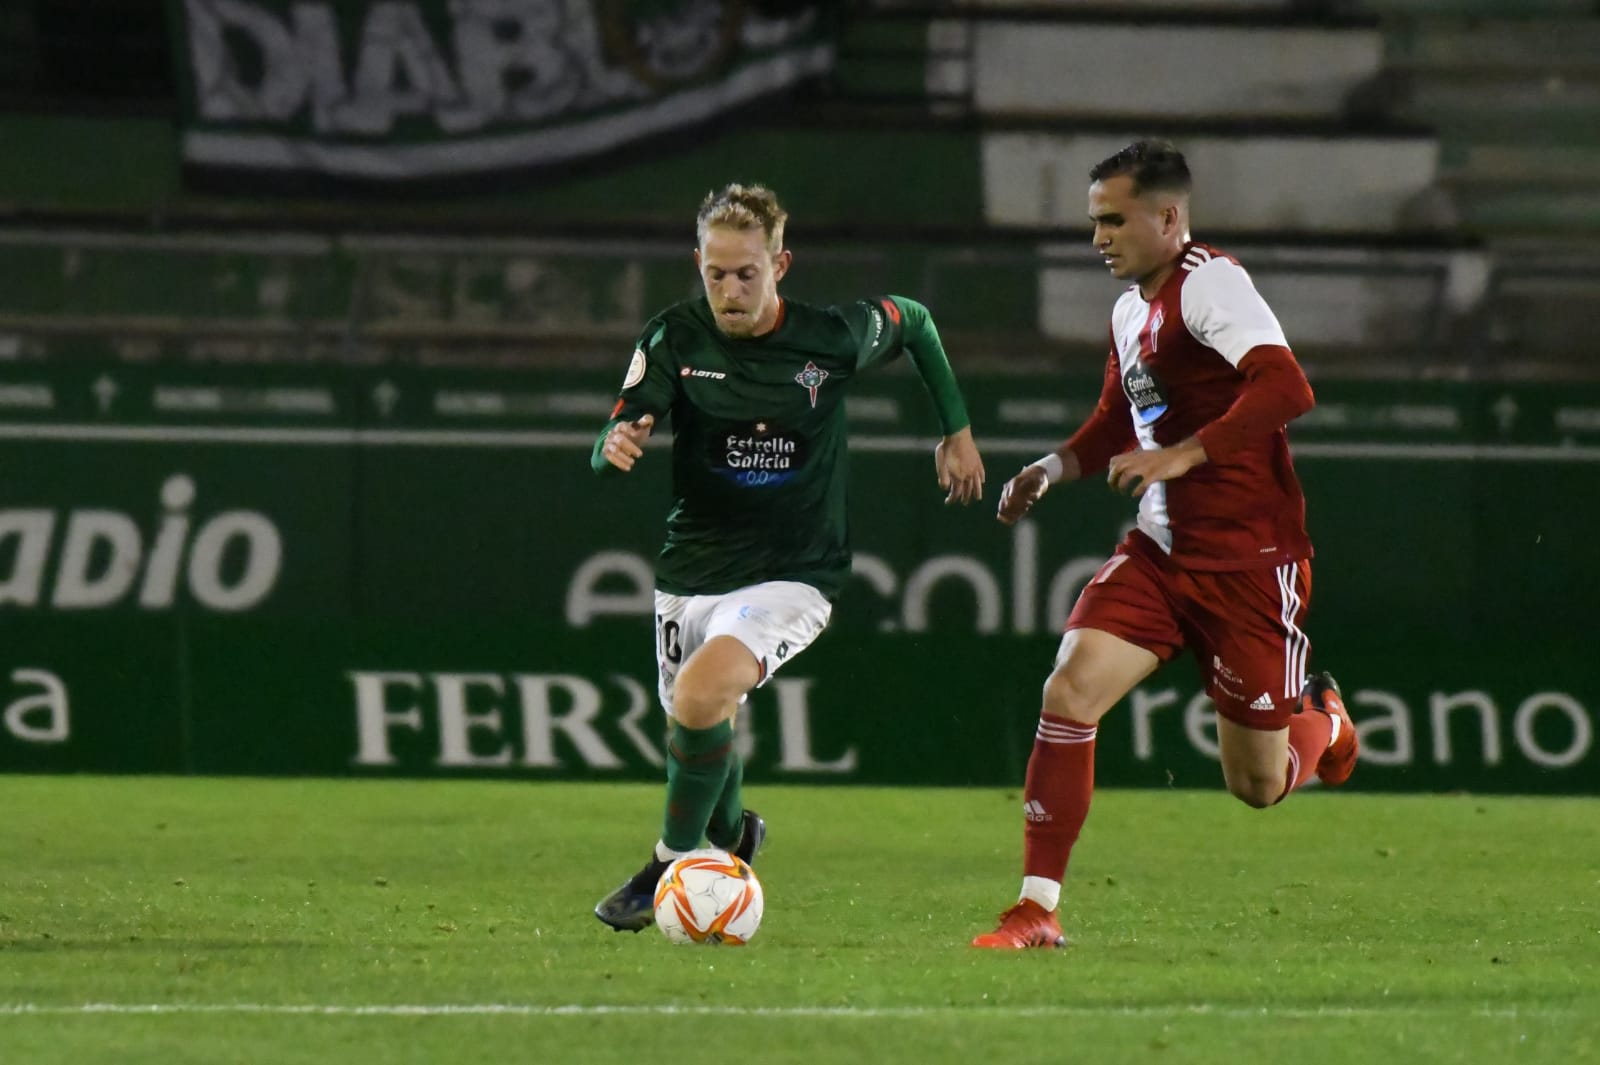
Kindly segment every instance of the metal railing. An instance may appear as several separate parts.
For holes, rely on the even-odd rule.
[[[533,363],[613,356],[658,308],[699,291],[688,254],[679,242],[255,234],[139,236],[79,231],[0,231],[0,359],[75,359],[89,352],[138,362],[173,357],[274,361],[486,358]],[[1379,376],[1599,375],[1594,338],[1600,334],[1600,251],[1539,256],[1475,250],[1320,247],[1263,243],[1233,246],[1282,322],[1297,350],[1328,365]],[[1005,241],[802,246],[784,292],[795,298],[831,303],[891,291],[915,297],[932,307],[943,332],[962,341],[964,352],[1009,357],[1058,345],[1103,348],[1108,312],[1119,290],[1087,244],[1019,238]]]

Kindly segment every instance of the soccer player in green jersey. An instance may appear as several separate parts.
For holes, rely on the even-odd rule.
[[[670,416],[674,431],[672,450],[673,499],[666,542],[657,560],[655,602],[659,697],[671,720],[667,751],[667,787],[663,833],[643,868],[595,906],[596,917],[616,930],[639,931],[653,923],[656,880],[675,857],[708,842],[751,862],[765,837],[765,822],[741,802],[742,765],[733,743],[733,718],[744,697],[816,640],[851,572],[847,529],[845,394],[860,372],[905,352],[933,399],[944,437],[935,450],[936,476],[949,504],[981,499],[985,474],[962,398],[933,322],[924,305],[892,295],[828,308],[781,299],[776,288],[793,261],[782,240],[787,215],[769,189],[733,184],[708,196],[698,211],[696,260],[706,295],[668,308],[645,324],[612,415],[595,444],[591,465],[600,474],[632,471],[658,419]]]

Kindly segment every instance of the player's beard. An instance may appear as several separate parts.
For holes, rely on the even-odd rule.
[[[722,312],[728,308],[716,310],[714,316],[718,329],[730,337],[745,338],[753,335],[761,316],[756,310],[748,308],[736,308],[743,312],[737,316],[729,317]]]

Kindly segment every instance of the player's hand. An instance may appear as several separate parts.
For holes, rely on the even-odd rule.
[[[1128,452],[1111,459],[1108,469],[1108,483],[1113,490],[1130,494],[1135,498],[1140,498],[1152,484],[1179,478],[1208,459],[1204,449],[1196,439],[1191,439],[1169,447]]]
[[[608,463],[625,472],[630,471],[636,462],[643,454],[642,446],[653,430],[654,416],[649,413],[632,422],[620,422],[609,431],[602,446],[602,454]]]
[[[982,491],[986,476],[984,467],[969,426],[943,438],[935,449],[936,472],[940,488],[947,491],[946,504],[959,502],[965,504],[982,498]]]
[[[1003,486],[996,517],[1004,524],[1011,525],[1022,519],[1049,488],[1048,474],[1039,465],[1028,465]]]

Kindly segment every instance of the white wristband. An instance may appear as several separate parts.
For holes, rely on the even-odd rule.
[[[1048,484],[1058,483],[1062,478],[1064,472],[1062,460],[1057,453],[1052,452],[1031,464],[1031,466],[1041,468],[1046,474]]]

